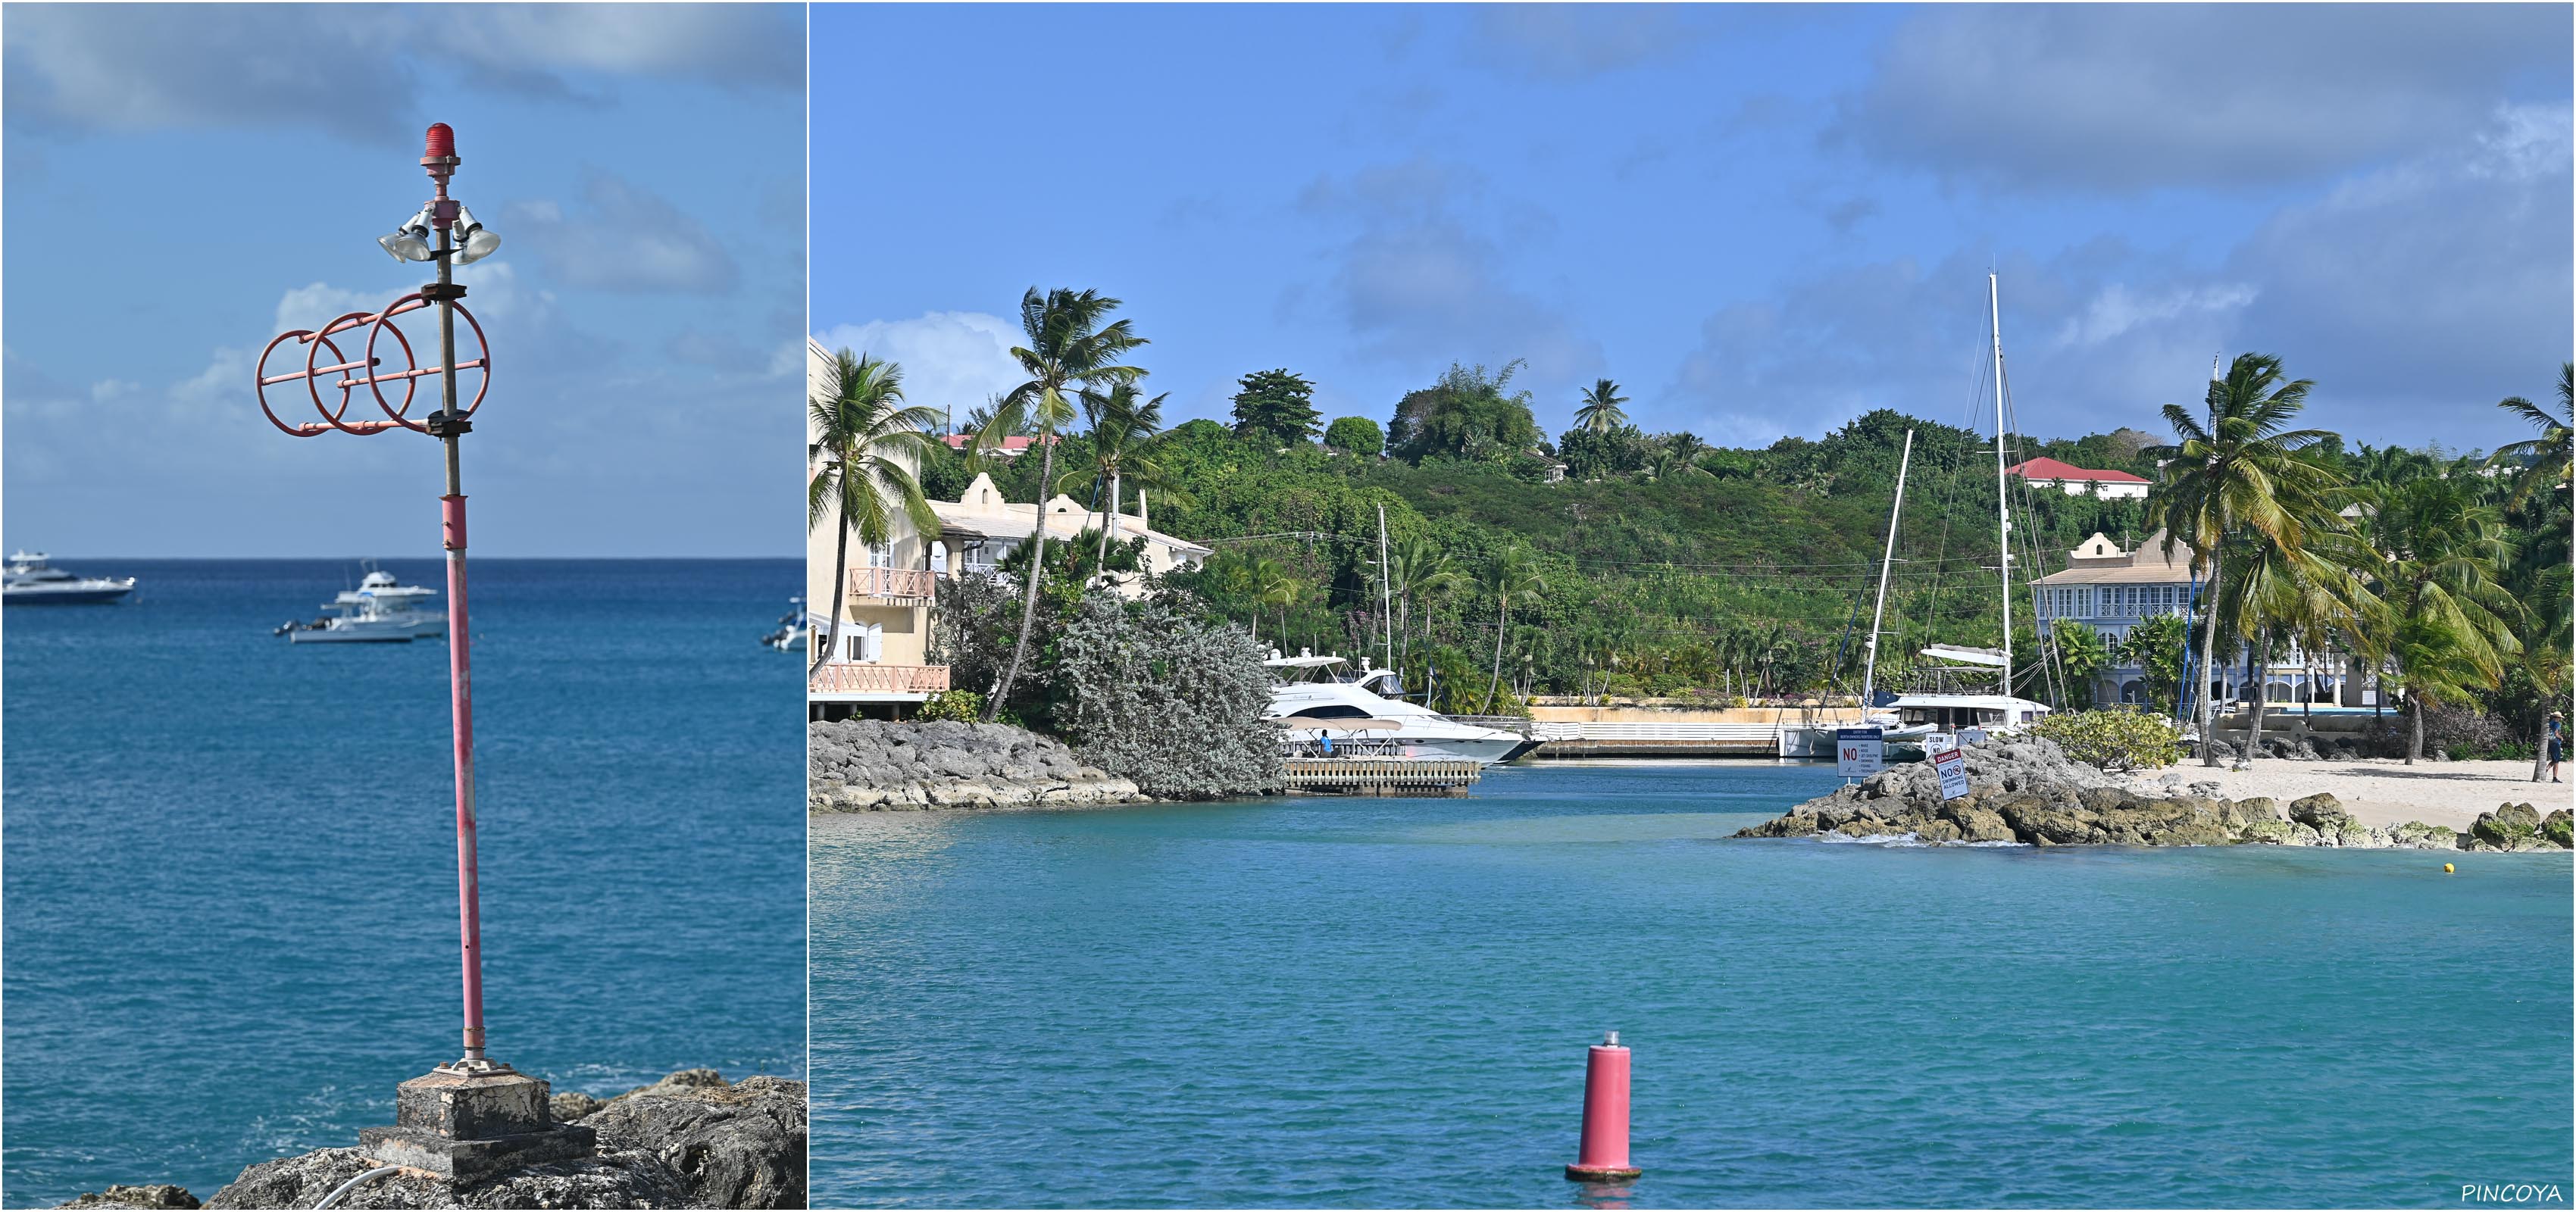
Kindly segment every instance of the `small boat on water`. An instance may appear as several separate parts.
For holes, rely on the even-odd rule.
[[[444,635],[444,612],[425,609],[425,603],[437,593],[422,586],[404,586],[391,574],[370,565],[358,588],[341,592],[333,601],[323,604],[326,615],[310,622],[287,622],[272,633],[284,635],[293,643],[407,643],[414,639],[435,638]]]
[[[120,601],[136,589],[136,578],[82,577],[50,566],[45,553],[21,551],[10,555],[4,583],[0,583],[0,600],[9,605],[61,605],[108,604]]]
[[[783,652],[801,652],[807,649],[807,636],[801,595],[790,598],[790,611],[778,619],[772,631],[762,636],[760,642],[764,647]]]
[[[1362,745],[1394,756],[1468,759],[1484,763],[1506,762],[1535,746],[1536,742],[1518,733],[1459,721],[1401,698],[1402,690],[1394,669],[1364,669],[1345,678],[1340,673],[1347,660],[1338,656],[1315,656],[1309,651],[1294,657],[1275,656],[1264,662],[1282,682],[1273,688],[1268,718],[1302,740],[1339,732],[1368,734]],[[1339,743],[1348,748],[1354,738],[1344,737]]]

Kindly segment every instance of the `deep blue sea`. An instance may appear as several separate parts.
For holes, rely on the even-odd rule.
[[[818,1206],[2460,1206],[2463,1183],[2571,1183],[2571,867],[2567,856],[2314,851],[1928,848],[1721,838],[1835,782],[1829,769],[1750,765],[1548,766],[1493,771],[1472,799],[1290,800],[1072,811],[818,817],[813,831],[814,1189]],[[1634,1187],[1585,1189],[1562,1177],[1577,1145],[1585,1049],[1611,1028],[1634,1048]]]
[[[40,1207],[110,1183],[177,1182],[206,1198],[249,1163],[318,1147],[354,1145],[359,1128],[392,1122],[394,1085],[459,1054],[459,985],[445,644],[292,646],[269,629],[305,617],[355,578],[347,562],[64,560],[74,571],[139,575],[141,600],[113,607],[7,607],[0,649],[5,695],[5,1003],[0,1003],[5,1203]],[[755,644],[803,580],[800,561],[476,561],[471,565],[486,999],[492,1055],[567,1090],[618,1091],[686,1066],[802,1077],[805,1065],[803,716],[798,661]],[[406,582],[445,590],[435,558],[385,562]]]

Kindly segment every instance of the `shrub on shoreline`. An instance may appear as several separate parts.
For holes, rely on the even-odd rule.
[[[2051,712],[2032,725],[2031,734],[2056,742],[2069,758],[2106,770],[2132,770],[2171,765],[2182,757],[2182,733],[2179,724],[2165,716],[2132,710],[2107,709],[2077,712]]]

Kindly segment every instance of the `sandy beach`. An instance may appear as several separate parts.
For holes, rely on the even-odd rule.
[[[2410,767],[2395,759],[2304,762],[2257,758],[2250,770],[2208,769],[2190,761],[2148,775],[2149,781],[2166,773],[2180,773],[2193,782],[2217,779],[2229,799],[2268,795],[2286,805],[2292,799],[2321,792],[2331,793],[2364,824],[2382,827],[2410,820],[2465,830],[2479,813],[2493,810],[2501,803],[2531,803],[2542,813],[2576,805],[2576,783],[2530,782],[2530,761],[2489,761],[2419,762]],[[2562,779],[2570,768],[2562,766]]]

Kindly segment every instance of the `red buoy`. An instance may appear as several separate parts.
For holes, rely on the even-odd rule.
[[[1590,1182],[1623,1182],[1638,1179],[1643,1171],[1630,1165],[1629,1151],[1630,1087],[1630,1050],[1619,1044],[1617,1031],[1609,1031],[1603,1043],[1589,1048],[1579,1160],[1566,1166],[1567,1179]]]

